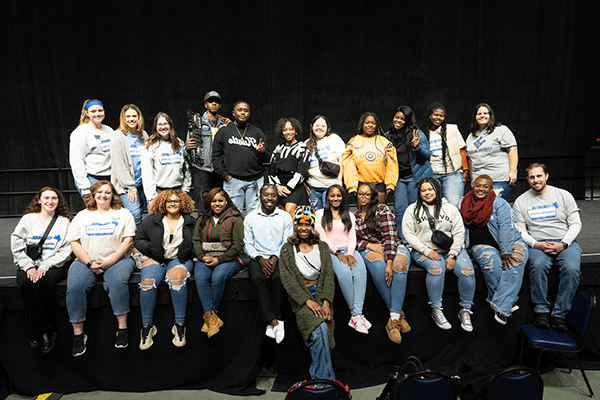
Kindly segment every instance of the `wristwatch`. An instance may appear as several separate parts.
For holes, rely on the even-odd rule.
[[[569,244],[565,243],[566,242],[560,242],[563,244],[565,251],[569,246]]]
[[[340,253],[341,255],[342,251],[339,249],[333,254],[337,257]]]
[[[92,268],[91,267],[94,261],[92,258],[86,265],[88,268]]]

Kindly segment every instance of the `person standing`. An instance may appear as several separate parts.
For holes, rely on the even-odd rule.
[[[258,307],[267,326],[266,331],[266,336],[275,339],[278,344],[283,340],[285,332],[280,307],[282,295],[282,289],[278,264],[281,248],[293,231],[293,224],[291,215],[277,207],[278,197],[276,188],[272,185],[265,185],[260,190],[260,208],[248,214],[244,221],[244,250],[251,258],[248,268],[249,275],[257,296]]]
[[[213,140],[218,130],[222,127],[227,125],[232,121],[219,115],[222,99],[220,94],[215,91],[208,91],[204,97],[204,106],[206,110],[202,116],[189,110],[188,111],[188,137],[184,154],[189,164],[192,178],[192,185],[194,189],[193,199],[200,214],[204,211],[204,199],[209,191],[215,187],[222,187],[222,181],[220,177],[214,170],[212,159],[212,152]]]
[[[234,123],[221,128],[214,137],[212,158],[214,170],[224,181],[223,188],[229,195],[237,208],[242,212],[245,204],[248,213],[259,208],[259,190],[262,186],[264,181],[264,164],[269,162],[271,155],[266,146],[266,137],[262,130],[249,123],[250,115],[250,107],[248,102],[241,100],[236,102],[233,108]]]
[[[552,265],[556,265],[559,270],[559,283],[557,297],[551,313],[553,330],[565,332],[569,329],[565,319],[569,311],[580,280],[580,267],[582,250],[575,240],[582,227],[578,207],[572,195],[568,191],[546,184],[549,176],[545,164],[533,163],[526,168],[526,176],[531,189],[517,198],[513,206],[513,217],[516,225],[529,249],[529,271],[531,296],[536,316],[534,326],[545,329],[550,326],[550,304],[547,299],[548,285],[548,274]]]

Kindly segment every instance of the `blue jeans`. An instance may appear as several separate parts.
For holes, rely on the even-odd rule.
[[[309,197],[311,205],[315,211],[324,208],[326,201],[326,193],[329,188],[324,188],[310,187],[310,192]]]
[[[89,183],[90,181],[90,187],[92,186],[99,181],[99,180],[89,175],[87,176]],[[75,185],[81,197],[82,194],[82,192],[81,190],[78,186],[76,181],[75,180]],[[110,181],[110,176],[106,176],[103,178],[107,178],[104,180]]]
[[[89,268],[77,258],[71,265],[68,272],[67,281],[66,303],[70,321],[72,323],[79,323],[86,321],[87,307],[87,295],[98,279],[98,275],[94,274]],[[104,280],[103,287],[108,294],[114,315],[123,315],[129,313],[129,279],[135,267],[135,263],[133,259],[129,257],[124,257],[108,269],[102,274]]]
[[[366,267],[364,262],[358,251],[355,250],[353,256],[357,261],[354,267],[352,268],[340,261],[336,255],[331,255],[334,272],[336,276],[345,300],[350,310],[352,316],[357,315],[362,315],[363,306],[366,290],[367,278]],[[347,248],[340,248],[345,256],[347,253]]]
[[[401,237],[403,237],[402,230],[402,221],[405,210],[411,204],[417,201],[417,188],[416,188],[413,175],[411,175],[406,177],[398,179],[396,187],[394,191],[394,212],[396,220],[397,229]]]
[[[309,348],[309,352],[312,360],[309,369],[311,379],[330,379],[334,380],[335,376],[331,359],[331,350],[328,338],[328,328],[326,322],[322,322],[311,334],[309,340],[305,341],[305,345]],[[317,283],[308,287],[309,291],[313,297],[316,295],[317,289]]]
[[[581,272],[580,266],[582,251],[579,245],[574,241],[567,249],[554,256],[547,254],[540,250],[529,248],[529,272],[531,296],[535,313],[548,313],[550,309],[550,304],[547,299],[548,283],[547,276],[553,264],[557,265],[559,272],[559,285],[554,307],[551,314],[555,317],[565,318],[570,310],[573,299],[579,284]],[[560,240],[554,239],[539,240],[542,241],[549,241],[560,242]]]
[[[210,312],[217,309],[220,303],[225,287],[226,281],[238,271],[240,267],[239,261],[235,260],[222,263],[213,268],[207,267],[205,263],[200,261],[196,262],[194,268],[194,276],[199,297],[203,307],[203,312]]]
[[[512,186],[509,185],[508,181],[500,181],[498,182],[494,182],[493,184],[493,188],[496,193],[497,196],[499,196],[508,201],[510,194],[512,190]]]
[[[456,172],[444,174],[434,174],[434,178],[437,179],[441,186],[442,192],[443,197],[450,203],[460,209],[460,203],[464,194],[464,189],[463,174],[462,170]]]
[[[528,246],[521,240],[515,242],[514,247],[513,256],[522,262],[510,269],[503,266],[500,255],[500,251],[493,247],[488,245],[477,245],[470,247],[473,257],[479,266],[483,274],[485,283],[488,291],[487,300],[493,310],[507,317],[511,314],[510,310],[515,302],[521,288],[525,267],[528,257]]]
[[[153,323],[153,315],[155,307],[157,294],[157,287],[163,279],[168,283],[175,316],[175,322],[178,324],[184,324],[185,322],[188,294],[187,286],[186,282],[190,272],[193,268],[193,260],[188,260],[183,264],[177,259],[173,259],[164,264],[150,264],[141,268],[140,273],[140,304],[143,326],[147,326]],[[169,277],[164,278],[168,272],[175,267],[184,267],[187,271],[187,277],[183,280],[183,284],[176,285],[169,281]],[[144,283],[145,279],[153,280],[152,284],[147,287]]]
[[[397,313],[401,313],[406,292],[407,276],[407,272],[392,271],[393,273],[392,284],[388,287],[385,277],[386,262],[383,260],[370,261],[367,257],[371,250],[359,252],[364,261],[367,268],[372,275],[373,281],[386,306],[390,312]],[[397,250],[397,255],[403,255],[407,258],[406,267],[407,271],[410,265],[410,252],[405,246],[400,245]]]
[[[223,181],[223,188],[228,195],[230,196],[233,202],[240,212],[242,212],[245,204],[247,214],[260,207],[259,194],[260,188],[263,186],[264,180],[263,176],[255,181],[245,181],[234,178],[229,182]]]
[[[143,186],[141,185],[136,187],[137,191],[137,201],[133,203],[129,201],[128,193],[121,194],[120,197],[124,207],[125,208],[130,211],[133,216],[135,223],[136,227],[141,223],[142,219],[142,214],[143,210],[147,205],[147,201],[143,190]]]
[[[427,271],[426,280],[426,284],[429,300],[428,304],[433,308],[438,308],[442,307],[442,297],[444,289],[445,271],[446,271],[445,262],[448,254],[439,254],[441,261],[433,260],[422,254],[417,251],[412,251],[412,258],[415,263]],[[469,309],[472,307],[476,286],[475,276],[471,259],[463,247],[457,258],[453,271],[458,279],[458,290],[460,299],[459,303],[461,307]],[[432,268],[437,266],[441,268],[441,272],[436,273],[435,268],[432,272]],[[470,268],[469,271],[464,269]]]

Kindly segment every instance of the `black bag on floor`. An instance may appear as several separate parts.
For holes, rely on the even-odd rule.
[[[396,391],[398,384],[408,375],[412,373],[422,371],[424,370],[421,362],[418,357],[414,356],[409,356],[401,367],[397,367],[396,371],[390,378],[386,384],[380,396],[377,397],[376,400],[395,400]]]

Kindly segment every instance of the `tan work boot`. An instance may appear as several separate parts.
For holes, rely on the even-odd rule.
[[[217,311],[213,310],[211,314],[211,317],[208,324],[208,330],[207,334],[209,338],[213,336],[219,332],[220,327],[224,326],[223,325],[223,321],[217,316]]]
[[[209,329],[209,321],[211,317],[211,312],[205,312],[203,315],[204,323],[201,329],[202,334],[203,333],[207,333]]]
[[[407,333],[411,331],[411,327],[406,320],[406,317],[404,311],[402,311],[400,315],[400,320],[399,318],[400,324],[400,329],[401,333]]]
[[[400,321],[398,320],[392,320],[390,317],[386,326],[386,330],[389,338],[392,342],[399,344],[401,343],[402,339],[400,331]]]

